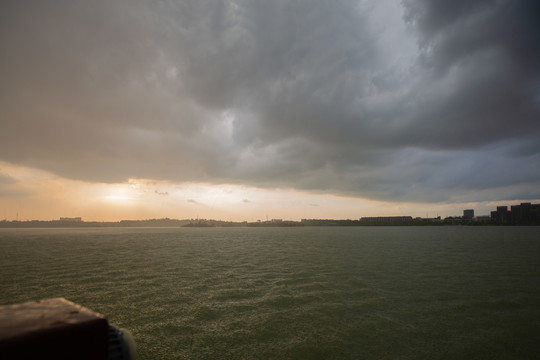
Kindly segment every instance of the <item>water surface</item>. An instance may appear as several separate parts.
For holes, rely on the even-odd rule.
[[[113,323],[131,330],[137,344],[140,359],[539,359],[540,354],[540,227],[317,227],[295,228],[172,228],[0,229],[0,305],[54,297],[64,297],[103,314]]]

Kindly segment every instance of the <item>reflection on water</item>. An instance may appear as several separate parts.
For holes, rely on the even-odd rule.
[[[512,359],[540,358],[538,329],[540,324],[540,227],[390,227],[312,228],[237,228],[43,229],[0,229],[0,304],[6,304],[51,297],[65,297],[103,314],[112,322],[131,331],[136,340],[140,359],[330,359],[461,358]]]

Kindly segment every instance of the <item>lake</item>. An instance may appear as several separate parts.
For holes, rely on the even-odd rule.
[[[63,297],[104,315],[114,324],[129,330],[135,338],[139,359],[540,359],[540,227],[512,227],[435,226],[431,227],[305,227],[283,228],[152,228],[0,229],[0,305],[54,297]]]

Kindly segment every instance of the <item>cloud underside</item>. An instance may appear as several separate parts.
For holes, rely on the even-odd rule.
[[[458,194],[467,194],[479,200],[540,197],[540,5],[534,1],[489,1],[485,0],[440,2],[418,0],[392,1],[224,1],[206,0],[153,3],[118,1],[53,1],[43,2],[3,2],[0,6],[0,120],[0,160],[47,170],[64,177],[89,181],[120,182],[132,178],[241,184],[329,192],[375,199],[409,201],[451,201]]]

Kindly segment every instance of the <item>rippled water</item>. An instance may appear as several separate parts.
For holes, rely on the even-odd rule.
[[[540,353],[540,227],[456,227],[445,227],[172,228],[80,229],[0,229],[0,305],[52,297],[64,297],[105,315],[113,323],[130,330],[135,338],[140,359],[539,359]]]

